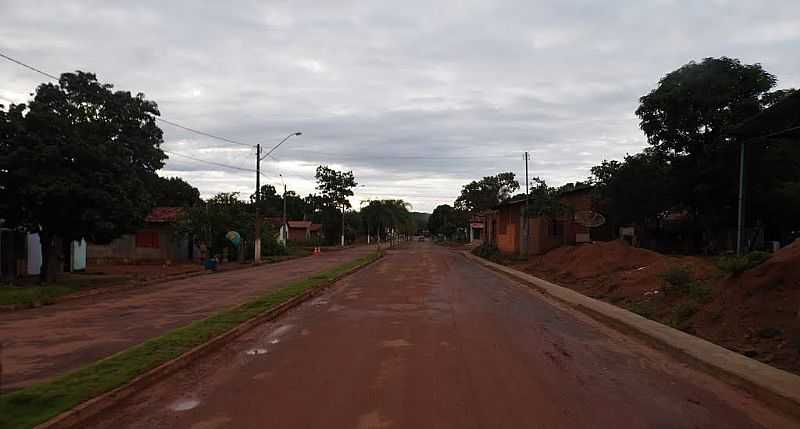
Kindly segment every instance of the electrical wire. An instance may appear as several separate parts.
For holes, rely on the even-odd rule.
[[[158,116],[153,116],[155,120],[193,133],[214,139],[226,142],[233,144],[251,147],[254,147],[254,145],[219,136],[189,127],[170,120],[165,119]],[[34,67],[0,52],[0,57],[45,76],[56,81],[60,80],[59,78],[38,68]]]
[[[393,159],[426,160],[453,160],[476,159],[485,159],[489,158],[498,159],[514,159],[518,158],[518,155],[487,155],[465,156],[434,156],[400,155],[354,155],[330,153],[311,151],[307,151],[300,149],[292,149],[288,152],[295,152],[334,158],[362,160],[371,159]]]
[[[234,170],[244,171],[251,172],[256,172],[256,169],[250,169],[222,163],[219,162],[206,160],[168,150],[162,149],[165,153],[189,159],[194,161],[208,164],[231,169]]]

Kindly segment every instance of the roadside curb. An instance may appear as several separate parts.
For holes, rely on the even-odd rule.
[[[670,353],[686,360],[699,369],[748,392],[769,406],[775,408],[796,419],[800,419],[800,376],[773,367],[731,351],[701,338],[693,336],[646,318],[614,305],[588,297],[570,289],[547,281],[526,273],[484,259],[462,250],[464,256],[483,266],[512,278],[529,286],[548,296],[624,333],[632,335],[663,351]]]
[[[80,428],[85,421],[111,408],[121,401],[141,391],[154,384],[163,378],[186,367],[198,359],[220,349],[224,346],[262,323],[276,319],[285,313],[326,290],[342,279],[382,259],[383,253],[379,253],[375,259],[341,273],[335,277],[304,292],[300,295],[290,299],[252,318],[171,360],[164,363],[140,375],[124,385],[104,393],[60,414],[45,422],[38,425],[33,429],[59,429]]]

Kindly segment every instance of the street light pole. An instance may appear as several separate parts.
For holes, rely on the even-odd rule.
[[[259,207],[260,207],[260,175],[261,147],[259,143],[256,146],[256,196],[255,219],[254,258],[254,263],[257,264],[261,262],[261,223]]]
[[[259,208],[260,198],[260,162],[274,151],[291,137],[302,135],[302,132],[295,132],[288,135],[277,144],[270,149],[267,153],[262,156],[260,143],[256,145],[257,152],[256,161],[256,198],[255,221],[255,236],[254,263],[260,263],[261,257],[261,241],[260,237],[261,229],[261,220]],[[285,185],[284,187],[284,202],[285,200]],[[285,222],[285,214],[284,217],[284,228],[286,227]]]
[[[286,227],[287,223],[287,204],[286,200],[287,190],[285,182],[284,182],[282,174],[280,174],[281,179],[284,188],[283,193],[283,211],[281,232],[282,242],[285,247],[289,238],[285,235],[288,233],[288,228]]]
[[[524,155],[525,161],[525,203],[524,226],[524,235],[523,240],[525,256],[527,257],[528,253],[529,239],[529,190],[528,165],[528,162],[530,158],[527,150]]]

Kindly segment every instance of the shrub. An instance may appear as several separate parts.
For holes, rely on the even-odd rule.
[[[626,305],[625,307],[627,310],[649,319],[653,319],[655,316],[655,307],[652,302],[644,301],[639,302],[632,302]]]
[[[669,269],[659,274],[660,278],[665,281],[671,286],[680,288],[685,286],[689,284],[692,280],[692,274],[688,268],[681,266],[677,266]]]
[[[698,301],[703,302],[707,300],[713,292],[712,288],[705,283],[696,281],[686,284],[685,291],[688,296]]]
[[[736,275],[740,274],[759,265],[768,259],[771,255],[769,252],[755,251],[742,256],[725,256],[718,259],[717,266],[723,271]]]
[[[669,324],[674,327],[683,330],[685,330],[691,326],[689,320],[699,311],[700,307],[696,302],[690,301],[678,305],[674,310],[672,319]]]
[[[475,255],[494,262],[501,263],[502,261],[502,255],[499,251],[495,245],[488,243],[484,243],[479,246],[473,249],[472,252]]]

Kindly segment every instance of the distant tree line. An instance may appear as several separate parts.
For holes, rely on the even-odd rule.
[[[343,233],[349,242],[368,231],[383,238],[390,231],[410,235],[418,229],[403,200],[371,201],[365,208],[365,217],[352,209],[349,200],[357,183],[352,171],[342,172],[321,165],[316,169],[317,192],[302,198],[294,192],[279,192],[271,185],[261,186],[259,198],[244,199],[237,193],[219,193],[204,201],[197,189],[182,179],[160,177],[157,172],[168,158],[161,148],[164,136],[155,119],[160,114],[156,103],[142,95],[114,89],[112,85],[100,82],[93,73],[78,72],[62,74],[58,82],[40,84],[27,104],[0,105],[0,226],[39,234],[43,252],[42,281],[53,281],[60,268],[64,244],[80,239],[103,244],[140,228],[151,209],[157,206],[185,207],[186,214],[175,227],[175,233],[208,243],[211,252],[220,252],[229,246],[224,233],[237,231],[245,242],[254,243],[255,204],[266,217],[282,217],[285,198],[287,220],[306,219],[322,225],[323,244],[335,244]],[[286,251],[275,242],[277,229],[266,227],[261,235],[265,254]]]

